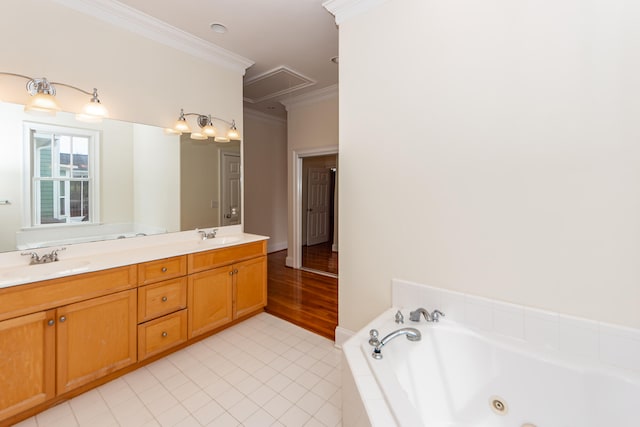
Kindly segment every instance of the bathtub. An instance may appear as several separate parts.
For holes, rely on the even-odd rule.
[[[473,330],[464,325],[444,318],[439,323],[413,322],[406,320],[403,326],[393,322],[395,309],[391,309],[372,321],[367,328],[353,338],[365,364],[354,369],[354,352],[348,358],[355,375],[361,379],[370,373],[375,381],[358,385],[360,392],[373,399],[367,408],[369,425],[385,425],[443,427],[636,427],[640,425],[640,417],[636,411],[640,403],[640,374],[595,363],[582,363],[552,349],[539,348],[522,341]],[[420,329],[422,341],[412,342],[401,336],[389,342],[382,350],[383,359],[377,360],[371,357],[373,347],[368,344],[368,328],[377,328],[381,338],[402,326]],[[382,405],[386,405],[390,416],[384,415]]]

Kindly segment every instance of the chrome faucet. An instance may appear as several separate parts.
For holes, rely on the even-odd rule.
[[[66,249],[65,247],[61,248],[55,249],[48,253],[39,255],[35,252],[24,252],[20,254],[23,256],[30,256],[30,261],[29,265],[34,265],[47,263],[59,261],[58,253]]]
[[[217,229],[213,229],[209,232],[208,232],[205,230],[197,230],[196,228],[196,230],[200,235],[202,240],[206,240],[208,239],[215,238],[218,230]]]
[[[410,312],[410,320],[414,322],[419,322],[421,314],[425,316],[424,317],[427,322],[431,322],[432,320],[431,314],[425,309],[423,308],[418,308],[415,310]]]
[[[439,322],[439,318],[446,315],[439,310],[435,310],[430,314],[425,308],[419,308],[410,312],[410,320],[416,322],[420,322],[420,317],[422,314],[427,322]]]
[[[409,341],[417,341],[421,340],[421,335],[420,331],[414,328],[401,328],[395,331],[394,331],[387,335],[375,345],[375,347],[372,353],[372,357],[378,360],[382,359],[382,355],[381,351],[384,346],[390,341],[395,338],[399,336],[405,335]],[[377,334],[376,330],[373,330],[370,332],[371,336],[373,331]],[[373,342],[376,342],[377,338],[376,338]],[[370,339],[370,344],[372,341]]]

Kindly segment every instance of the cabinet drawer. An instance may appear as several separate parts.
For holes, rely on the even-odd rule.
[[[142,360],[186,341],[187,337],[187,308],[178,312],[145,323],[138,326],[138,360]]]
[[[259,241],[246,244],[197,253],[189,254],[188,259],[189,273],[198,272],[252,258],[266,254],[266,241]]]
[[[144,263],[138,264],[138,276],[139,284],[147,284],[174,278],[182,276],[186,274],[187,270],[186,256],[182,256],[172,257]]]
[[[144,286],[138,288],[138,324],[181,309],[186,308],[187,296],[187,277],[170,280]]]

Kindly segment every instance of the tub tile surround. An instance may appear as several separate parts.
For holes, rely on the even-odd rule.
[[[30,266],[28,256],[21,256],[21,251],[0,253],[0,288],[36,281],[95,271],[191,253],[221,248],[268,239],[268,237],[244,233],[241,225],[218,228],[217,238],[233,236],[239,238],[229,243],[219,244],[222,240],[209,239],[203,241],[195,230],[87,243],[70,244],[31,250],[39,254],[47,253],[54,249],[64,247],[66,250],[59,252],[59,262]]]
[[[539,351],[570,364],[575,364],[601,369],[611,369],[619,376],[636,379],[640,377],[640,330],[585,319],[493,300],[402,280],[394,279],[392,283],[392,309],[387,311],[390,320],[399,307],[405,317],[405,327],[408,323],[409,311],[421,306],[430,311],[438,309],[445,313],[444,321],[454,321],[485,334],[494,334],[501,339],[514,342],[534,351]],[[344,358],[342,378],[343,406],[343,425],[385,427],[397,425],[388,407],[384,398],[377,389],[376,380],[368,366],[368,362],[360,347],[368,338],[368,330],[377,327],[375,319],[352,336],[342,346]]]
[[[420,306],[430,311],[437,308],[446,314],[446,319],[462,323],[470,328],[496,334],[508,339],[518,340],[533,347],[553,351],[567,360],[590,364],[600,364],[629,371],[631,375],[640,375],[640,330],[614,325],[480,297],[402,280],[394,279],[392,283],[392,303],[394,307],[403,307],[406,316],[410,310],[417,308],[416,301],[420,302]]]

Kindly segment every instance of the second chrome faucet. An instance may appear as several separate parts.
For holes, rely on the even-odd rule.
[[[414,322],[419,322],[422,314],[427,322],[439,322],[440,316],[444,317],[446,315],[439,310],[435,310],[430,314],[426,309],[422,308],[418,308],[415,310],[410,312],[410,320]]]
[[[217,229],[213,229],[209,232],[208,232],[205,230],[200,230],[196,229],[196,230],[200,235],[201,239],[204,240],[211,239],[216,237]]]

